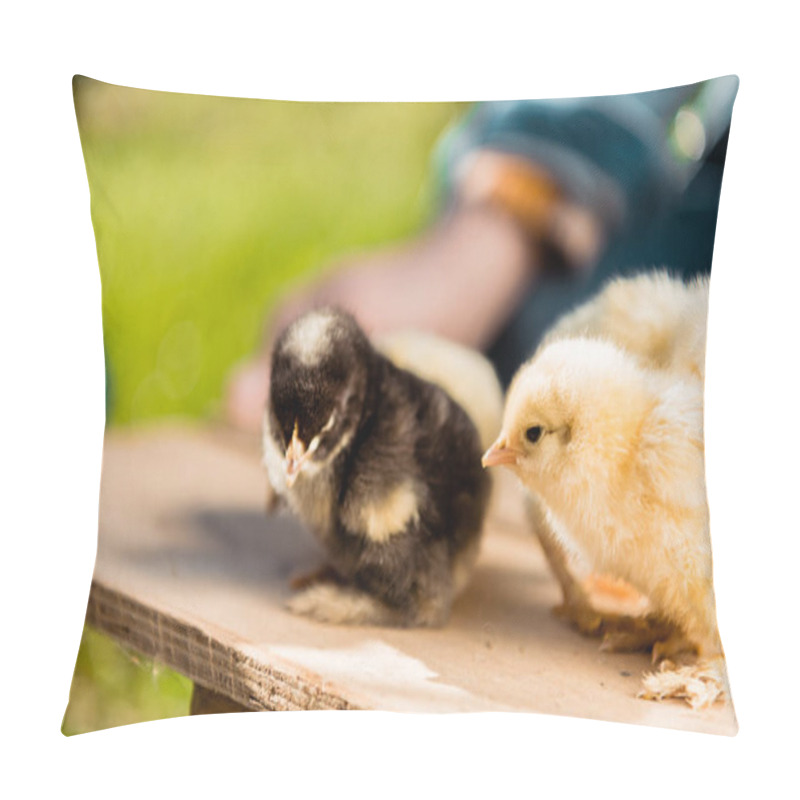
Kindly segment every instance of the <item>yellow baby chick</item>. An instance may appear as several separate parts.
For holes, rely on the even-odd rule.
[[[702,381],[695,376],[645,366],[646,360],[608,341],[578,337],[547,342],[517,373],[508,392],[501,434],[482,459],[485,466],[506,465],[542,503],[550,530],[562,546],[580,552],[595,571],[623,579],[647,596],[655,615],[675,631],[654,647],[654,657],[672,656],[690,649],[706,660],[723,655],[716,623],[704,474]],[[648,684],[648,696],[685,696]],[[701,701],[710,703],[723,690],[720,685]]]
[[[647,366],[704,378],[709,281],[707,276],[699,276],[686,283],[663,269],[611,280],[595,297],[564,316],[550,329],[542,346],[560,339],[579,337],[599,338],[610,341],[633,355]]]

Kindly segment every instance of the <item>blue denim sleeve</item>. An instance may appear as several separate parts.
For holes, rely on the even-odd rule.
[[[611,234],[666,210],[674,203],[728,127],[739,78],[728,76],[696,84],[648,92],[614,96],[533,101],[486,102],[475,105],[460,123],[444,135],[435,156],[446,194],[451,192],[459,169],[472,151],[486,149],[519,155],[546,169],[572,201],[592,210]]]

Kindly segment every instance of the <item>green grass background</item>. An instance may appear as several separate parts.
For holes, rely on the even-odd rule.
[[[257,346],[265,318],[287,289],[313,279],[341,257],[406,237],[424,225],[438,203],[430,159],[439,135],[466,110],[459,104],[296,103],[160,93],[114,86],[79,77],[74,82],[76,110],[91,194],[91,210],[102,280],[103,325],[108,385],[108,425],[132,425],[164,416],[212,417],[217,415],[229,369]],[[192,684],[183,677],[128,652],[95,631],[85,627],[62,731],[67,734],[188,713]]]

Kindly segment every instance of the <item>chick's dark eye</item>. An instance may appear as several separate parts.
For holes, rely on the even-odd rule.
[[[532,443],[537,443],[542,435],[543,431],[541,426],[532,426],[526,430],[526,438]]]

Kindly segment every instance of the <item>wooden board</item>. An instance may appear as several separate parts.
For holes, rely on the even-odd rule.
[[[336,627],[299,618],[285,611],[290,576],[321,564],[322,554],[312,536],[291,518],[265,514],[266,481],[255,443],[201,427],[162,426],[107,433],[103,459],[98,556],[86,620],[128,646],[173,667],[212,691],[252,709],[377,709],[412,712],[499,711],[542,712],[728,734],[735,732],[735,719],[729,702],[698,712],[677,701],[657,703],[636,699],[641,673],[650,667],[646,655],[600,653],[597,640],[583,638],[551,614],[559,595],[536,540],[525,527],[520,495],[511,481],[500,481],[473,581],[455,605],[450,623],[440,631]]]

